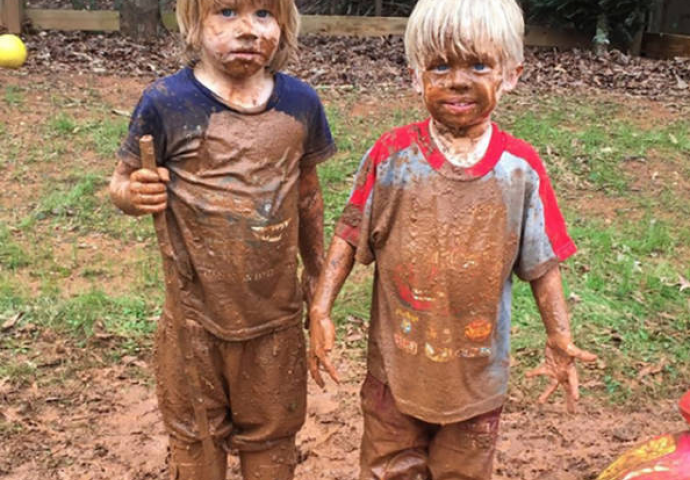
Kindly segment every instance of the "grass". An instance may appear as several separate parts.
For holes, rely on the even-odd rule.
[[[30,263],[26,252],[21,245],[14,241],[10,232],[6,225],[0,222],[0,268],[12,270],[26,266]]]
[[[10,85],[5,87],[4,92],[4,100],[8,105],[13,106],[18,106],[22,105],[25,101],[24,91],[21,87]]]
[[[593,194],[593,203],[614,199],[637,213],[633,216],[593,213],[586,203],[561,202],[580,253],[565,265],[564,275],[577,343],[600,354],[602,362],[584,377],[594,383],[583,391],[616,402],[627,403],[644,394],[651,398],[675,394],[689,382],[690,353],[684,347],[690,327],[689,291],[680,292],[679,277],[690,278],[690,261],[687,245],[690,229],[682,220],[690,211],[682,191],[670,184],[658,191],[631,191],[631,182],[641,180],[626,166],[631,159],[662,159],[688,179],[690,168],[685,161],[690,150],[690,122],[679,116],[646,125],[634,124],[630,106],[616,100],[546,96],[525,98],[509,96],[496,117],[502,127],[538,147],[562,201]],[[22,333],[25,326],[53,332],[76,345],[87,345],[106,334],[112,360],[147,351],[163,297],[160,261],[149,218],[135,220],[118,213],[108,200],[107,183],[115,163],[115,153],[127,129],[127,119],[112,116],[110,107],[91,91],[76,99],[54,91],[43,125],[11,125],[0,121],[0,181],[24,186],[28,195],[13,208],[0,208],[0,324],[20,313],[24,314],[11,335],[0,336],[0,376],[25,386],[37,372],[24,359],[41,355],[32,333]],[[324,194],[326,234],[329,239],[350,192],[354,174],[364,153],[386,130],[427,117],[417,103],[395,99],[378,100],[375,115],[352,115],[359,97],[327,95],[327,111],[339,153],[318,169]],[[528,284],[515,282],[513,354],[517,362],[513,381],[522,385],[521,373],[540,362],[545,335]],[[342,292],[332,314],[344,331],[350,318],[366,319],[369,314],[373,268],[357,267]],[[34,108],[21,87],[6,86],[2,92],[9,114]],[[660,371],[638,379],[641,369],[649,365],[661,365]],[[41,131],[43,141],[35,141],[33,129]]]

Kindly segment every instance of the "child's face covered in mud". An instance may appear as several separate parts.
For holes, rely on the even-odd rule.
[[[202,47],[202,58],[220,71],[233,78],[250,78],[270,63],[278,48],[281,36],[281,28],[275,16],[271,1],[255,0],[214,0],[214,6],[202,23],[201,43]]]
[[[490,116],[497,104],[504,87],[504,68],[500,61],[491,55],[486,55],[481,58],[473,56],[463,57],[453,52],[433,59],[428,63],[418,77],[425,105],[434,120],[455,132],[462,133],[473,127],[489,122]]]

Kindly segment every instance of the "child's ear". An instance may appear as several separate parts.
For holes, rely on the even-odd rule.
[[[506,92],[512,91],[516,87],[519,80],[524,70],[524,67],[521,63],[514,68],[508,70],[505,75],[502,88],[503,91]]]
[[[421,94],[423,90],[420,76],[417,72],[416,70],[411,67],[408,67],[408,72],[411,77],[412,81],[412,85],[415,92],[419,94]]]

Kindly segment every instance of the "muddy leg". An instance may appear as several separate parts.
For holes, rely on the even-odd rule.
[[[191,323],[187,325],[195,358],[193,360],[198,366],[204,386],[201,392],[192,392],[188,380],[184,374],[184,359],[178,347],[178,340],[170,318],[164,315],[158,325],[156,336],[156,372],[158,405],[167,431],[170,436],[171,462],[171,478],[175,480],[225,480],[227,455],[224,447],[226,439],[232,430],[227,393],[222,377],[222,362],[218,352],[217,341],[200,326]],[[192,395],[199,395],[203,397],[210,425],[210,430],[216,446],[211,462],[204,457],[192,402]]]
[[[230,436],[230,446],[239,451],[244,480],[292,480],[296,463],[295,436],[303,424],[306,416],[306,358],[305,341],[302,326],[298,325],[233,345],[229,343],[225,348],[226,374],[228,378],[234,429]]]
[[[272,446],[270,449],[261,451],[241,451],[240,456],[242,475],[244,480],[292,480],[294,477],[294,472],[297,461],[296,457],[295,438],[291,437]]]
[[[433,439],[429,448],[429,466],[433,480],[490,480],[493,472],[493,463],[498,435],[498,427],[501,408],[466,421],[443,426]]]
[[[427,463],[427,448],[429,440],[427,424],[401,413],[396,407],[388,386],[368,374],[362,389],[361,394],[364,419],[364,432],[362,440],[360,462],[361,469],[360,480],[426,480],[430,478]]]
[[[170,443],[171,455],[170,462],[171,480],[226,480],[227,462],[227,454],[224,448],[218,447],[215,452],[214,464],[210,465],[206,464],[201,442],[188,444],[171,438]]]

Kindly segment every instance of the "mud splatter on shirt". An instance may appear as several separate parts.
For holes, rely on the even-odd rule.
[[[187,287],[194,318],[216,336],[228,340],[242,340],[259,336],[273,329],[299,323],[302,311],[302,295],[297,277],[298,233],[299,229],[298,190],[301,168],[312,166],[330,157],[335,149],[323,108],[315,91],[302,82],[287,75],[277,73],[273,93],[264,112],[246,115],[233,110],[195,79],[192,69],[186,68],[151,85],[144,93],[133,115],[128,136],[119,152],[120,159],[133,168],[141,167],[138,140],[142,135],[151,134],[155,141],[158,164],[170,170],[168,222],[171,237],[179,262],[195,279]],[[172,301],[171,292],[167,292],[166,303]]]
[[[365,156],[358,172],[351,197],[335,232],[355,247],[357,260],[365,264],[377,261],[369,341],[368,369],[377,379],[389,383],[400,411],[432,423],[454,423],[494,410],[505,402],[509,364],[509,342],[513,271],[523,280],[534,280],[577,250],[569,237],[547,175],[537,153],[527,144],[494,127],[489,147],[482,161],[468,169],[456,167],[446,160],[431,139],[428,120],[386,133]]]

